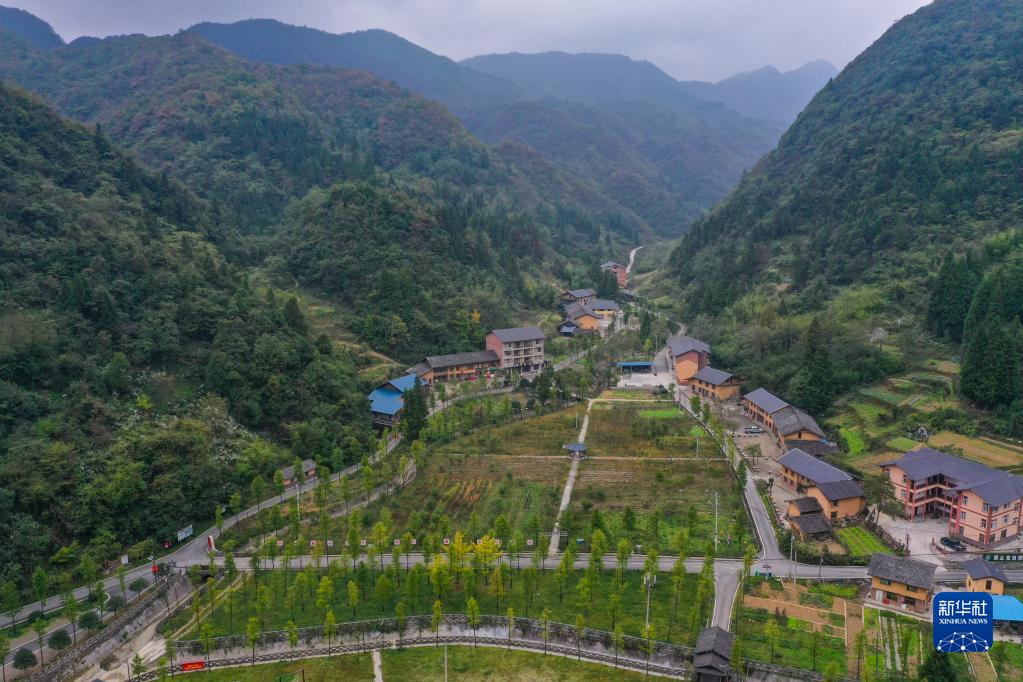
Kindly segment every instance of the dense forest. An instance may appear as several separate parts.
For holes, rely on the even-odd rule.
[[[143,542],[142,553],[189,521],[212,517],[214,507],[261,475],[268,482],[277,468],[291,458],[257,434],[281,437],[297,453],[334,467],[360,458],[372,440],[353,359],[327,339],[313,337],[294,298],[252,288],[244,271],[228,262],[204,236],[213,229],[214,209],[174,182],[143,169],[99,132],[64,122],[42,104],[10,86],[0,85],[0,372],[0,579],[26,580],[27,570],[49,558],[60,546],[89,546],[96,561],[113,557],[124,546]]]
[[[810,319],[819,314],[839,366],[849,368],[841,389],[874,378],[887,368],[870,351],[870,337],[876,328],[900,331],[908,349],[927,347],[925,327],[955,345],[963,341],[963,392],[983,407],[1004,407],[1019,397],[1020,350],[1013,320],[1018,313],[1019,280],[1011,263],[1020,257],[1019,226],[1023,211],[1023,5],[1006,0],[939,0],[897,23],[820,92],[772,152],[740,184],[733,194],[688,233],[671,257],[672,270],[685,290],[686,311],[710,334],[720,333],[737,341],[721,349],[742,371],[784,392],[797,368],[784,369],[783,355],[799,347]],[[1011,432],[1020,433],[1019,402],[1013,410]]]

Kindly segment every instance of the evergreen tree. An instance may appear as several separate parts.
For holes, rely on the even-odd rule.
[[[932,650],[929,653],[924,663],[918,670],[917,679],[921,682],[960,682],[963,678],[958,672],[950,659],[950,654],[939,652]]]
[[[962,340],[965,321],[978,283],[978,279],[971,260],[968,256],[960,259],[948,253],[943,262],[929,302],[927,319],[930,329],[936,334],[958,343]]]
[[[419,436],[422,429],[426,426],[429,414],[429,410],[426,393],[427,389],[417,377],[414,387],[404,394],[404,409],[402,417],[402,430],[406,438],[414,442]]]
[[[1019,363],[1019,347],[1014,334],[1019,332],[1018,324],[1008,325],[995,315],[984,320],[964,344],[961,371],[961,389],[964,394],[982,407],[990,408],[1010,404],[1017,394]]]
[[[790,390],[795,403],[809,412],[819,414],[824,412],[830,407],[836,388],[835,378],[830,358],[830,350],[821,317],[817,316],[811,321],[805,336],[804,353],[800,370],[792,380]]]

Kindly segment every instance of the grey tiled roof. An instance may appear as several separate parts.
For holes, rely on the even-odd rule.
[[[787,406],[771,414],[777,431],[783,436],[801,431],[808,431],[820,437],[825,435],[813,417],[798,408],[791,406]]]
[[[498,329],[492,331],[502,343],[546,339],[544,334],[538,327],[515,327],[517,328]]]
[[[822,508],[819,502],[816,498],[808,497],[802,497],[791,500],[789,503],[795,505],[796,509],[802,514],[808,514],[816,512],[821,512]]]
[[[1008,583],[1007,575],[999,567],[980,558],[977,558],[964,561],[964,566],[970,578],[974,580],[985,579],[990,577],[1001,581],[1004,583]]]
[[[575,302],[565,306],[566,317],[570,320],[575,320],[585,316],[598,317],[594,311],[586,304]]]
[[[463,365],[484,363],[491,362],[498,362],[498,357],[494,351],[486,350],[488,351],[476,351],[438,356],[431,356],[426,358],[425,362],[432,369],[440,369]]]
[[[785,450],[799,449],[813,456],[818,457],[828,454],[838,453],[839,449],[836,443],[829,441],[822,441],[787,439],[784,442]]]
[[[284,479],[293,479],[295,471],[293,465],[289,465],[284,467],[281,471]],[[302,462],[303,471],[309,471],[316,468],[316,464],[314,460],[310,459],[303,459]]]
[[[788,406],[788,403],[762,388],[759,388],[743,396],[747,400],[768,414],[772,414]]]
[[[880,466],[894,465],[903,470],[909,478],[916,480],[942,475],[951,482],[957,491],[973,491],[990,505],[999,506],[1023,497],[1023,478],[1008,473],[970,460],[925,447],[918,450],[908,452],[897,460],[885,463]]]
[[[830,532],[831,528],[830,524],[821,513],[811,513],[790,518],[790,522],[795,525],[805,534],[814,535],[822,533]]]
[[[725,383],[734,376],[732,374],[707,366],[698,371],[693,378],[717,386]]]
[[[778,463],[817,484],[836,481],[852,480],[851,475],[798,449],[789,451],[777,459]]]
[[[925,589],[930,589],[933,583],[935,565],[898,557],[890,554],[874,553],[871,558],[867,575]]]
[[[607,261],[601,265],[602,268],[619,267],[625,268],[625,266],[615,261]]]
[[[618,310],[621,308],[616,301],[604,299],[594,299],[587,304],[592,310]]]
[[[588,288],[582,289],[576,289],[570,290],[565,293],[569,294],[573,298],[595,297],[597,293],[594,289]]]
[[[818,488],[827,500],[832,501],[862,497],[864,496],[863,490],[857,482],[853,480],[835,481],[818,483],[816,487]]]
[[[694,667],[698,669],[703,668],[711,668],[723,671],[727,670],[732,654],[734,638],[731,633],[717,626],[711,626],[700,632],[694,650]]]
[[[701,353],[710,353],[711,349],[709,345],[697,339],[687,336],[675,336],[668,339],[668,345],[672,358],[677,357],[686,353],[694,351]]]

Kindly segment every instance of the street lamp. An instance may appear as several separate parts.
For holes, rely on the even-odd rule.
[[[645,625],[649,627],[650,592],[652,588],[656,583],[657,577],[656,573],[646,573],[643,578],[643,582],[647,592]]]

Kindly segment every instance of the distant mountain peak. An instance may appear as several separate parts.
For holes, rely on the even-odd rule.
[[[54,30],[50,24],[26,11],[16,8],[0,6],[0,29],[9,31],[17,35],[39,49],[44,50],[50,50],[64,45],[64,41]]]

